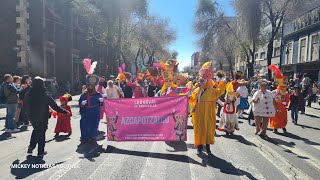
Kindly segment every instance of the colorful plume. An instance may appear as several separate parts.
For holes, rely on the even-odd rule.
[[[277,78],[279,78],[283,76],[282,72],[281,71],[276,65],[272,64],[269,66],[269,69],[274,73]]]

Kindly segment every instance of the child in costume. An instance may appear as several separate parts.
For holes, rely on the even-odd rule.
[[[84,62],[85,68],[88,74],[86,78],[87,89],[86,92],[81,95],[79,101],[81,119],[80,119],[81,141],[83,143],[85,143],[89,141],[94,142],[96,142],[96,137],[98,132],[98,128],[100,119],[101,106],[103,105],[103,99],[102,95],[95,90],[95,86],[97,85],[99,81],[99,77],[93,74],[95,66],[96,66],[96,62],[93,62],[92,66],[91,64],[91,60],[89,59],[85,59]]]
[[[240,118],[244,118],[243,114],[244,110],[249,108],[248,97],[249,93],[248,92],[247,86],[246,88],[247,80],[246,82],[243,78],[242,80],[238,81],[239,85],[240,85],[236,91],[236,92],[240,94],[240,102],[238,106],[237,107],[238,113],[238,117]]]
[[[71,113],[69,114],[67,114],[57,113],[57,121],[54,133],[55,133],[55,137],[58,137],[60,132],[67,133],[69,137],[72,133],[71,122],[71,118],[72,114],[70,106],[67,105],[68,101],[67,97],[63,96],[62,95],[59,99],[61,104],[61,108],[65,109]]]
[[[235,93],[233,88],[232,83],[228,83],[226,92],[225,101],[223,104],[221,104],[223,107],[223,111],[220,122],[220,126],[217,130],[226,132],[227,135],[232,135],[235,129],[238,130],[239,130],[238,120],[236,112],[236,107],[239,105],[240,101],[240,97],[239,99],[240,94],[236,93]]]
[[[286,108],[289,102],[289,96],[287,92],[288,82],[288,77],[282,75],[281,70],[276,67],[276,66],[272,64],[268,68],[272,70],[276,77],[273,79],[278,82],[278,86],[276,90],[272,91],[272,92],[277,103],[277,107],[275,117],[271,117],[270,120],[270,127],[273,129],[274,133],[278,133],[278,128],[282,128],[284,133],[288,132],[287,131],[286,129],[287,121],[287,112]]]

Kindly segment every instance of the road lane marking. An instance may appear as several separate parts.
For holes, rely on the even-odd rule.
[[[164,161],[160,159],[155,159],[151,157],[147,157],[147,159],[146,161],[139,179],[142,180],[154,179],[157,180],[165,179],[166,165],[165,163],[155,163],[157,164],[153,163],[159,161]],[[150,150],[151,153],[155,151],[156,148],[157,150],[161,142],[153,142],[152,146]],[[151,168],[155,166],[156,164],[157,168]],[[158,172],[151,171],[149,170],[155,170]],[[154,174],[155,173],[157,174]]]
[[[246,139],[257,146],[258,147],[253,147],[263,156],[272,164],[278,169],[289,179],[312,179],[312,178],[303,172],[303,171],[296,167],[286,159],[279,154],[267,145],[262,142],[255,137],[249,136],[247,136]]]
[[[292,148],[294,147],[290,147],[280,144],[277,145],[283,148],[283,149],[288,150],[297,155],[297,156],[306,157],[306,158],[302,159],[305,161],[316,168],[320,171],[320,168],[319,159],[314,157],[311,155],[300,149],[296,147]]]

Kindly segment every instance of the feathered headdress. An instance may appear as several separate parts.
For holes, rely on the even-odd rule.
[[[120,66],[122,67],[118,67],[118,75],[116,79],[121,81],[121,82],[125,80],[126,78],[125,73],[124,75],[125,67],[125,63]]]
[[[279,78],[283,77],[283,75],[281,71],[276,65],[272,64],[269,66],[269,69],[274,73],[277,78]]]
[[[97,85],[99,82],[99,77],[93,74],[97,65],[97,61],[94,61],[91,65],[91,59],[87,59],[89,58],[83,60],[84,67],[87,73],[86,80],[86,84],[88,85],[92,84],[93,85]]]
[[[97,61],[94,61],[91,65],[91,59],[87,59],[89,58],[83,60],[84,67],[88,75],[89,74],[93,74],[97,65]]]

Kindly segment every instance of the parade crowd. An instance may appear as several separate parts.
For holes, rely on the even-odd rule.
[[[226,78],[223,71],[213,72],[210,62],[205,63],[199,71],[197,78],[191,80],[187,74],[177,74],[178,61],[171,59],[163,63],[155,63],[150,67],[141,66],[135,76],[125,70],[125,64],[118,68],[119,73],[116,79],[107,79],[94,74],[96,63],[86,58],[83,63],[87,73],[86,84],[82,86],[82,93],[79,100],[81,137],[80,138],[81,143],[95,143],[98,132],[99,123],[105,116],[104,105],[104,99],[137,98],[174,96],[189,96],[189,114],[192,118],[194,134],[194,144],[198,149],[198,153],[202,153],[204,146],[207,153],[211,153],[210,144],[214,144],[214,137],[216,129],[216,116],[221,117],[217,130],[225,132],[229,136],[240,129],[238,119],[245,118],[244,114],[248,114],[248,122],[255,120],[256,129],[254,133],[267,139],[267,129],[269,125],[276,134],[279,128],[285,133],[287,132],[286,126],[290,117],[294,124],[298,124],[299,111],[304,115],[306,106],[310,106],[317,101],[319,94],[319,84],[309,78],[305,73],[302,79],[290,79],[282,74],[274,64],[269,67],[274,73],[274,80],[271,82],[257,76],[249,80],[245,80],[243,72],[238,71],[233,79]],[[38,156],[46,155],[45,146],[45,137],[48,126],[48,121],[51,117],[58,118],[54,132],[56,138],[61,133],[66,133],[69,137],[72,133],[71,121],[72,113],[68,102],[73,100],[70,94],[70,83],[67,83],[66,93],[59,97],[60,105],[57,104],[45,87],[45,79],[38,77],[32,79],[27,74],[21,77],[5,74],[0,91],[0,105],[6,109],[5,129],[7,133],[16,133],[20,131],[19,127],[32,125],[33,129],[27,153],[32,153],[38,144]],[[113,125],[117,122],[118,113],[116,118],[106,117],[108,128],[115,129]],[[291,117],[287,116],[287,111],[291,111]]]

